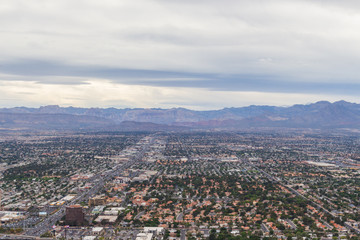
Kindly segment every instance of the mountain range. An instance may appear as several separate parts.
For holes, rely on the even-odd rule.
[[[204,111],[198,111],[182,108],[161,109],[157,108],[146,109],[144,108],[126,109],[108,108],[88,108],[62,107],[55,105],[45,106],[37,108],[20,107],[8,108],[0,108],[0,129],[5,130],[37,129],[52,130],[78,130],[82,129],[95,130],[124,130],[128,131],[137,130],[141,131],[146,130],[169,130],[192,129],[210,129],[214,128],[221,129],[266,128],[305,128],[322,129],[345,128],[360,128],[360,104],[345,102],[347,101],[340,101],[332,103],[325,101],[318,102],[304,105],[299,104],[288,107],[266,106],[253,106]]]

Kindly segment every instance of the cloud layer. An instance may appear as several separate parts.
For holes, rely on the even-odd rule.
[[[0,6],[0,79],[3,95],[2,105],[43,105],[56,102],[68,105],[87,106],[94,104],[98,106],[141,106],[164,107],[190,106],[194,108],[217,108],[225,106],[241,106],[251,103],[285,105],[293,102],[304,103],[315,99],[359,101],[358,94],[360,90],[360,70],[357,66],[360,56],[360,31],[360,4],[356,1],[250,0],[241,1],[229,0],[220,1],[158,0],[119,1],[111,0],[98,1],[92,0],[71,1],[67,0],[44,1],[4,0]],[[126,89],[133,92],[133,100],[120,99],[106,100],[109,84],[115,89]],[[57,95],[42,96],[39,100],[28,97],[52,86],[58,89]],[[82,101],[67,97],[73,95],[73,88]],[[198,98],[188,96],[185,92],[200,94]],[[11,92],[14,86],[25,91]],[[92,91],[100,91],[91,97],[87,95]],[[213,101],[214,97],[220,97],[219,102]]]

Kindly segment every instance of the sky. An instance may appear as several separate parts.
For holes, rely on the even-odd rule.
[[[254,105],[269,105],[286,106],[302,103],[309,103],[322,100],[360,102],[360,30],[360,1],[310,0],[146,0],[30,0],[0,0],[0,107],[59,105],[80,107],[155,108],[183,107],[197,110]]]

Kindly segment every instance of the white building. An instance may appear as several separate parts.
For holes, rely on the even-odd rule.
[[[162,227],[144,227],[144,232],[147,233],[151,233],[159,235],[164,233],[164,228]]]
[[[153,236],[153,233],[139,233],[136,238],[136,240],[151,240]]]
[[[92,229],[92,233],[96,235],[99,235],[103,232],[104,228],[102,227],[95,227]]]

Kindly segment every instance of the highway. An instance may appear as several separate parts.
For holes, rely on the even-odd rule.
[[[116,166],[114,169],[109,172],[104,176],[105,171],[97,174],[88,180],[89,182],[94,183],[92,188],[87,191],[82,193],[72,200],[65,205],[61,206],[54,214],[50,215],[34,227],[29,229],[24,232],[24,235],[29,236],[39,236],[43,234],[52,229],[52,226],[56,224],[56,222],[62,219],[65,215],[66,207],[73,205],[88,199],[96,195],[100,190],[104,188],[105,184],[110,180],[124,171],[130,167],[136,162],[141,160],[146,152],[154,141],[154,134],[148,143],[142,145],[140,150],[132,156],[131,156],[129,161],[121,165]],[[137,145],[139,145],[142,141],[141,139]]]

